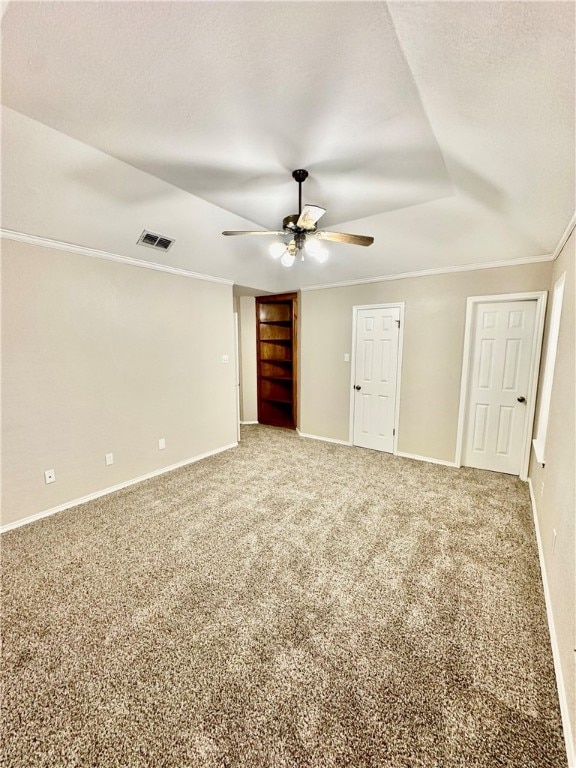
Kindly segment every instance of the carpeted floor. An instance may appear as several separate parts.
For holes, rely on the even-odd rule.
[[[528,490],[516,477],[469,469],[456,470],[365,450],[299,438],[295,433],[258,426],[244,428],[240,447],[3,535],[3,766],[34,768],[38,766],[193,768],[352,768],[386,766],[392,768],[553,768],[566,765]]]

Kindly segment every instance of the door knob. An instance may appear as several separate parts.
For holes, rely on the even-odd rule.
[[[361,390],[361,386],[359,385],[354,385],[354,389],[358,391]]]
[[[526,398],[523,396],[521,396],[517,398],[517,401],[521,403],[525,403],[526,402]]]

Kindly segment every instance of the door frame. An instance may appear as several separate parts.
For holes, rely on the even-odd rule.
[[[236,415],[236,423],[237,441],[239,442],[241,438],[240,421],[240,353],[239,330],[239,312],[233,312],[234,322],[234,379],[235,393]]]
[[[528,405],[528,411],[523,439],[523,449],[519,475],[521,480],[527,480],[535,412],[539,370],[542,349],[547,297],[547,291],[529,292],[467,297],[462,370],[455,461],[457,468],[462,466],[463,443],[468,403],[468,389],[471,366],[473,318],[476,305],[484,303],[494,303],[532,300],[536,300],[536,311],[533,342],[531,356],[527,397]]]
[[[350,360],[351,364],[350,377],[350,400],[349,423],[349,445],[354,445],[354,409],[355,405],[354,390],[356,355],[356,345],[358,314],[358,310],[375,309],[399,309],[400,319],[396,381],[396,396],[394,420],[395,424],[395,433],[393,439],[393,456],[398,453],[399,424],[402,361],[404,326],[405,302],[391,302],[385,303],[353,306],[352,327],[352,344]]]

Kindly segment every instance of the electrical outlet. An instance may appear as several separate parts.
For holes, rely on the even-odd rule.
[[[56,478],[54,469],[49,469],[44,472],[45,478],[45,483],[48,484],[55,482]]]
[[[114,458],[113,453],[109,453],[105,455],[105,460],[106,466],[109,466],[113,464],[114,462]]]
[[[552,554],[556,553],[555,552],[556,543],[557,537],[557,533],[555,529],[553,529],[553,535],[552,550]]]
[[[166,442],[165,438],[160,438],[158,442],[158,446],[159,450],[164,450],[166,447]]]
[[[222,363],[226,364],[229,363],[229,355],[227,354],[223,354],[222,357]]]

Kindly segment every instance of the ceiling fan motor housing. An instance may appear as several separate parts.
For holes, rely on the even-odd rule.
[[[298,214],[294,214],[288,216],[283,219],[283,228],[286,230],[295,230],[296,226],[299,216]]]

